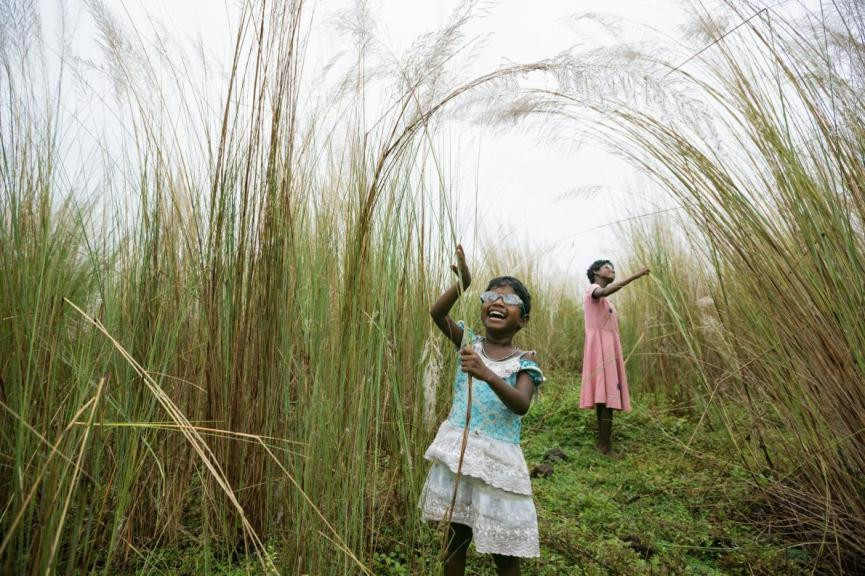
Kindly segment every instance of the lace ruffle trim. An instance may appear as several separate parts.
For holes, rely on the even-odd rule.
[[[519,445],[500,441],[470,432],[465,451],[461,474],[478,478],[489,485],[515,494],[532,495],[531,484],[526,463]],[[463,429],[454,427],[445,421],[424,455],[427,460],[440,462],[448,467],[453,473],[457,473],[462,440]]]
[[[455,507],[451,518],[452,522],[464,524],[472,528],[475,549],[480,553],[489,553],[530,558],[539,557],[539,535],[536,523],[520,527],[506,527],[477,513],[471,505]],[[426,493],[421,505],[422,515],[425,520],[440,521],[445,517],[450,507],[450,501],[443,498],[433,493]]]

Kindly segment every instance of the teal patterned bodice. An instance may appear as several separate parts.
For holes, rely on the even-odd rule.
[[[469,431],[510,443],[519,444],[521,431],[521,417],[506,406],[487,383],[473,378],[472,387],[472,405]],[[511,386],[515,386],[520,372],[527,372],[536,386],[545,380],[537,363],[518,355],[502,361],[496,361],[488,358],[483,354],[481,337],[477,337],[473,344],[475,350],[490,369]],[[468,394],[468,375],[462,371],[458,362],[453,390],[453,400],[448,420],[454,427],[465,428]]]

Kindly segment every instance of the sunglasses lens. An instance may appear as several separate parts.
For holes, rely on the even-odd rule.
[[[481,294],[480,298],[483,303],[491,303],[501,298],[505,305],[514,306],[520,306],[523,304],[521,299],[515,294],[502,294],[492,291],[488,291]]]

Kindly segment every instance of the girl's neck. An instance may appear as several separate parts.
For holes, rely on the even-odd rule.
[[[512,341],[513,334],[511,334],[500,336],[491,335],[488,331],[484,337],[484,341],[498,348],[513,348]]]
[[[612,282],[608,279],[600,278],[596,278],[595,280],[595,284],[597,284],[602,288],[606,287],[606,286]]]
[[[500,362],[511,358],[519,352],[511,343],[509,338],[507,344],[494,344],[490,346],[491,350],[487,351],[487,345],[488,343],[492,344],[485,338],[481,343],[481,354],[489,360]]]

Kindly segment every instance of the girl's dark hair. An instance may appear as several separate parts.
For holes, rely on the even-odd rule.
[[[531,308],[531,297],[527,288],[521,281],[514,277],[510,276],[500,276],[489,281],[486,290],[488,291],[494,288],[510,286],[523,302],[522,316],[529,315]]]
[[[595,274],[600,268],[606,264],[612,265],[612,262],[609,260],[597,260],[591,264],[587,271],[587,276],[590,283],[594,283],[594,278]]]

